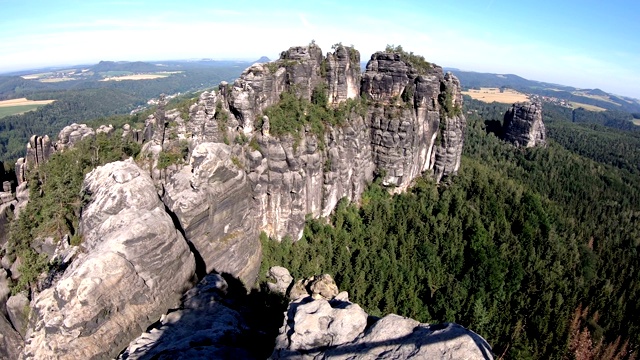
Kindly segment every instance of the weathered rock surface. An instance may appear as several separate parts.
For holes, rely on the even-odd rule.
[[[91,200],[84,206],[80,225],[83,242],[84,254],[71,264],[57,284],[36,295],[32,302],[33,312],[23,358],[51,358],[68,359],[113,357],[133,338],[155,321],[169,309],[178,305],[182,292],[191,287],[195,277],[195,261],[183,236],[178,232],[157,195],[152,180],[131,160],[106,164],[94,170],[85,177],[84,194]]]
[[[26,333],[29,316],[30,309],[29,308],[29,300],[24,293],[19,293],[9,297],[6,303],[6,308],[9,320],[16,331],[23,337],[24,337]]]
[[[275,282],[268,282],[269,291],[283,295],[286,295],[288,289],[292,283],[293,279],[289,272],[286,268],[279,266],[274,266],[269,269],[267,276]],[[1,271],[0,274],[1,277]]]
[[[360,53],[352,47],[336,46],[334,53],[328,53],[326,57],[326,77],[328,85],[328,102],[331,104],[338,104],[349,99],[355,99],[359,97],[360,77]]]
[[[0,267],[0,316],[6,315],[6,302],[10,294],[9,282],[9,278],[6,270]]]
[[[431,64],[428,70],[418,69],[403,59],[401,54],[379,52],[372,55],[362,79],[361,93],[379,103],[386,105],[376,108],[370,113],[374,162],[378,173],[384,174],[384,183],[405,190],[415,177],[428,170],[434,171],[437,182],[445,175],[454,174],[458,171],[463,141],[463,132],[467,122],[460,111],[454,111],[462,108],[462,98],[459,81],[451,74],[444,74],[441,67]],[[451,109],[445,109],[445,100],[449,99]],[[436,146],[438,136],[440,141]]]
[[[250,208],[251,202],[251,189],[245,171],[237,165],[237,158],[232,155],[230,146],[219,143],[202,143],[193,150],[190,164],[172,176],[165,186],[164,203],[177,217],[186,237],[197,250],[208,273],[214,270],[221,273],[226,272],[242,279],[247,284],[253,284],[260,266],[261,249],[255,220],[251,218]]]
[[[18,359],[23,347],[23,340],[21,336],[15,330],[10,323],[3,314],[0,314],[0,359]]]
[[[63,151],[72,147],[79,142],[87,138],[94,137],[96,133],[93,128],[89,127],[85,124],[78,124],[74,123],[70,125],[63,128],[58,135],[58,139],[55,145],[56,151]]]
[[[141,170],[132,160],[110,164],[92,171],[85,180],[84,195],[92,200],[83,208],[81,220],[83,251],[52,287],[34,296],[31,322],[24,351],[24,358],[104,358],[114,356],[124,345],[179,302],[180,294],[197,279],[212,271],[230,274],[252,285],[259,270],[261,251],[258,235],[261,230],[271,236],[301,238],[306,216],[328,216],[342,197],[357,203],[375,175],[382,176],[384,184],[399,192],[409,187],[414,178],[429,171],[437,181],[458,171],[466,122],[461,113],[462,99],[458,80],[435,65],[419,69],[403,54],[375,53],[361,77],[357,50],[339,45],[325,57],[315,44],[287,49],[276,62],[252,65],[232,84],[221,83],[217,92],[204,92],[188,112],[164,109],[165,99],[160,100],[157,112],[148,118],[143,132],[124,127],[122,135],[142,143],[146,160]],[[321,348],[354,343],[363,337],[368,317],[359,306],[349,303],[347,293],[340,293],[332,280],[324,276],[294,285],[282,275],[277,288],[298,299],[299,316],[290,309],[290,329],[284,335],[298,334],[283,341],[303,348],[283,347],[289,354],[300,354]],[[128,356],[146,357],[145,353],[175,357],[189,345],[197,349],[211,343],[212,357],[252,355],[241,350],[216,349],[213,332],[239,340],[244,331],[232,332],[240,323],[236,314],[220,308],[205,294],[205,300],[184,300],[182,312],[172,312],[142,341],[133,343]],[[308,101],[317,89],[325,89],[328,107],[344,106],[342,125],[326,127],[320,136],[308,126],[296,135],[272,136],[264,109],[277,103],[284,91]],[[15,169],[23,178],[28,167],[45,162],[52,150],[48,138],[34,137],[26,158]],[[60,133],[57,149],[64,149],[97,132],[76,123]],[[202,320],[195,309],[217,312],[229,321],[218,328]],[[190,335],[186,329],[173,330],[173,323],[197,322],[201,331]],[[175,163],[159,168],[159,158],[167,154],[180,156]],[[51,253],[51,244],[44,242],[39,247],[43,253]],[[197,351],[188,350],[189,357],[197,357]],[[167,338],[175,345],[160,345]],[[109,133],[114,128],[103,128],[98,131]],[[294,329],[304,323],[308,330]],[[261,118],[261,131],[255,128]],[[177,340],[192,335],[190,340]]]
[[[339,44],[324,58],[320,47],[313,45],[293,47],[283,52],[278,60],[265,64],[257,63],[248,68],[233,84],[221,83],[217,92],[204,92],[196,104],[190,106],[188,122],[179,112],[159,111],[147,120],[143,153],[156,160],[161,152],[171,152],[186,143],[191,153],[200,143],[237,143],[230,152],[245,173],[250,189],[243,197],[251,199],[249,209],[235,213],[240,218],[250,219],[251,227],[278,239],[288,235],[296,239],[301,238],[306,216],[328,216],[342,197],[358,203],[364,190],[376,175],[383,175],[383,182],[397,191],[404,191],[415,178],[425,172],[431,172],[437,181],[458,171],[464,137],[465,120],[461,113],[462,101],[459,81],[436,65],[419,68],[401,54],[380,52],[373,55],[364,74],[360,76],[359,51]],[[264,114],[265,109],[277,103],[285,91],[308,101],[320,89],[326,92],[328,107],[334,107],[351,100],[350,110],[344,112],[344,122],[338,126],[327,126],[320,137],[308,127],[296,135],[271,136],[270,121]],[[177,191],[198,192],[190,188],[190,175],[181,161],[163,170],[149,169],[158,186],[166,189],[164,200],[174,212],[202,213],[201,209],[193,211],[189,208],[197,204],[182,203],[180,212],[174,205]],[[194,228],[192,215],[177,215],[189,239]],[[262,120],[260,132],[255,127],[257,118]]]
[[[531,103],[516,103],[505,113],[504,120],[503,131],[505,139],[518,147],[525,147],[546,146],[546,129],[542,117],[542,104],[539,102],[533,102]]]
[[[486,360],[493,359],[491,348],[483,338],[459,325],[450,323],[432,325],[419,323],[414,320],[391,314],[379,319],[355,341],[344,346],[332,347],[313,358],[322,359],[436,359],[446,360],[469,359],[479,359]]]
[[[19,158],[16,163],[15,168],[18,185],[26,181],[26,174],[29,169],[33,169],[44,164],[55,150],[52,145],[51,141],[47,135],[40,137],[42,136],[32,135],[27,145],[27,149],[25,158]]]
[[[491,348],[483,338],[459,325],[449,323],[434,325],[422,324],[414,320],[391,314],[379,319],[370,317],[356,304],[349,302],[347,292],[343,292],[329,299],[309,295],[291,302],[285,316],[284,324],[276,340],[276,345],[271,359],[444,359],[492,359]],[[318,278],[331,278],[328,274]]]
[[[312,298],[317,299],[323,299],[330,300],[334,298],[338,295],[339,291],[337,286],[335,282],[332,277],[328,274],[324,274],[322,275],[313,276],[303,282],[305,286]]]

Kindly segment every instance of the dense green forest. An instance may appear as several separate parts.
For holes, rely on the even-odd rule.
[[[556,105],[545,103],[543,107],[543,117],[547,131],[548,137],[568,150],[598,162],[615,166],[635,174],[640,174],[640,128],[629,121],[627,113],[614,111],[596,112],[579,109],[574,110]],[[509,105],[497,103],[485,103],[465,97],[466,108],[482,118],[488,131],[499,136],[504,113],[508,109]]]
[[[264,251],[263,273],[271,265],[284,265],[298,278],[319,273],[333,274],[340,289],[349,291],[351,299],[375,316],[393,312],[427,322],[456,321],[481,334],[494,346],[494,353],[509,359],[624,358],[637,351],[640,343],[640,230],[640,177],[608,158],[599,158],[618,141],[610,128],[600,137],[597,129],[591,129],[605,149],[578,155],[592,145],[587,141],[579,142],[574,149],[552,140],[547,148],[517,149],[503,142],[486,128],[492,123],[473,113],[469,117],[461,172],[442,185],[436,185],[427,178],[420,179],[408,193],[391,196],[378,184],[373,184],[364,195],[360,207],[341,202],[329,220],[310,220],[301,240],[292,244],[289,238],[277,243],[262,236]],[[591,124],[575,124],[557,114],[548,127],[558,126],[563,131],[590,129]],[[636,158],[640,149],[628,149]]]

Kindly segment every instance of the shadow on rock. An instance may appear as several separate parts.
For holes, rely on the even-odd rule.
[[[286,304],[282,296],[255,289],[248,293],[242,282],[231,275],[211,273],[203,278],[197,286],[185,293],[180,308],[165,315],[155,324],[139,337],[131,342],[128,348],[120,354],[119,359],[266,359],[273,350],[275,338],[282,323]]]

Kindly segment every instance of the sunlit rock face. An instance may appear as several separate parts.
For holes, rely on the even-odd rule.
[[[192,286],[195,280],[195,261],[187,243],[174,224],[157,195],[153,180],[131,160],[108,164],[94,169],[85,179],[83,191],[88,202],[83,208],[80,231],[84,239],[82,255],[74,261],[55,285],[36,295],[32,302],[31,321],[22,358],[53,359],[106,358],[115,356],[131,340],[168,310],[177,306],[183,292]]]
[[[539,102],[514,103],[511,108],[505,113],[504,120],[503,131],[505,139],[518,147],[533,147],[546,145],[546,130],[542,116],[542,104]]]

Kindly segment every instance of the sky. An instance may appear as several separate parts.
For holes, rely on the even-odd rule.
[[[519,75],[528,79],[586,88],[597,88],[616,94],[640,98],[640,0],[534,0],[436,0],[301,1],[237,0],[176,1],[152,0],[44,0],[0,0],[0,73],[47,66],[90,64],[103,60],[122,61],[151,61],[206,58],[255,60],[264,55],[275,60],[281,51],[297,45],[307,45],[312,39],[327,53],[336,42],[355,46],[364,61],[375,51],[383,50],[387,44],[399,45],[439,65],[472,71]]]

